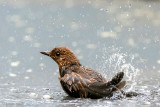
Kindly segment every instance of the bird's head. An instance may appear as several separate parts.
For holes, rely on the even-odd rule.
[[[66,66],[71,64],[75,64],[80,66],[81,65],[78,59],[74,53],[73,52],[73,51],[66,47],[62,46],[61,47],[57,47],[52,50],[53,51],[47,52],[39,52],[42,54],[49,56],[57,63],[60,68],[63,66]]]

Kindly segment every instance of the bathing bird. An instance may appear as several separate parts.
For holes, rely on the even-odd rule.
[[[105,97],[110,97],[114,94],[113,93],[119,90],[125,86],[126,82],[127,81],[122,81],[124,74],[124,72],[120,72],[115,75],[111,80],[107,81],[101,74],[94,70],[90,68],[83,66],[82,66],[80,62],[76,56],[73,51],[68,48],[64,46],[59,46],[61,47],[56,47],[52,50],[49,52],[40,52],[40,53],[48,56],[54,60],[58,65],[59,69],[59,80],[61,85],[63,89],[69,96],[77,98],[93,98],[93,99]]]

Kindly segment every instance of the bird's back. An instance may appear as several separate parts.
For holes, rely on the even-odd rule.
[[[63,67],[64,68],[60,71],[65,73],[63,77],[60,77],[60,80],[62,87],[67,94],[74,97],[81,97],[88,98],[86,97],[95,98],[99,98],[111,95],[113,91],[113,87],[111,85],[114,83],[115,85],[116,86],[121,80],[123,76],[120,73],[120,77],[119,75],[115,78],[114,79],[115,82],[118,80],[118,82],[116,83],[112,82],[107,82],[105,78],[103,78],[101,74],[89,68],[81,66],[77,67],[76,65],[71,65],[73,66]],[[118,77],[119,78],[121,79],[119,81]]]
[[[83,80],[83,78],[89,79],[92,83],[97,82],[104,82],[102,83],[107,82],[106,80],[101,74],[90,68],[82,66],[80,66],[79,71],[77,73],[81,75]]]

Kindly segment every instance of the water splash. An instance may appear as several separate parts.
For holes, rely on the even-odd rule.
[[[135,67],[133,63],[134,63],[135,57],[132,55],[130,55],[126,53],[122,53],[121,50],[123,48],[116,48],[113,46],[111,47],[101,49],[103,50],[102,60],[105,62],[100,66],[97,68],[99,68],[99,72],[100,71],[106,72],[104,73],[105,75],[107,70],[107,75],[104,77],[113,77],[116,73],[121,72],[123,71],[125,74],[125,79],[127,82],[126,92],[127,91],[134,91],[135,89],[134,87],[136,86],[137,82],[136,76],[137,77],[140,70],[139,69]]]

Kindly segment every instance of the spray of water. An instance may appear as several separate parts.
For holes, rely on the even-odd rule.
[[[119,72],[123,71],[125,74],[125,79],[127,82],[126,92],[127,91],[132,91],[136,90],[133,88],[135,87],[137,83],[136,78],[139,72],[139,69],[135,68],[134,64],[133,66],[134,59],[135,59],[133,55],[128,55],[127,53],[123,53],[121,52],[121,48],[115,48],[114,46],[107,48],[105,48],[103,50],[103,55],[102,60],[104,61],[102,65],[100,66],[99,67],[99,71],[103,71],[105,75],[106,73],[106,77],[114,77],[112,76]],[[107,71],[107,73],[105,72]]]

